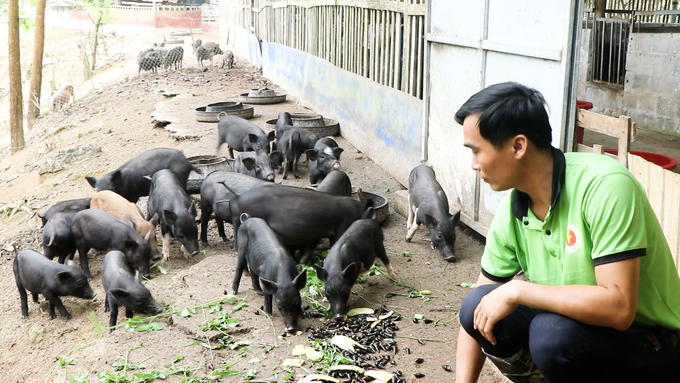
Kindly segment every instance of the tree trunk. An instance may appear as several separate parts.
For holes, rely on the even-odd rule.
[[[96,57],[98,46],[98,41],[99,31],[101,27],[102,19],[101,13],[97,16],[97,20],[95,24],[94,37],[93,50],[92,54],[91,67],[91,71],[93,72],[95,71],[96,61]]]
[[[31,73],[32,74],[27,113],[27,125],[30,130],[40,114],[40,104],[42,80],[45,28],[44,20],[46,4],[46,0],[38,0],[36,7],[35,30],[35,40],[33,60]]]
[[[20,53],[19,22],[19,7],[18,0],[8,0],[8,44],[10,91],[9,107],[10,113],[11,149],[16,150],[23,148],[25,144],[23,132],[23,121],[21,72]]]

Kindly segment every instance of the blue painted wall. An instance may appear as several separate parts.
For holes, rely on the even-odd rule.
[[[378,84],[373,81],[338,68],[326,61],[298,50],[274,43],[262,42],[262,64],[263,74],[322,115],[340,122],[341,135],[404,185],[408,185],[408,176],[411,169],[420,163],[423,102],[405,93]]]

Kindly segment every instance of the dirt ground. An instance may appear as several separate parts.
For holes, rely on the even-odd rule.
[[[258,310],[264,303],[244,276],[236,302],[222,302],[222,310],[228,311],[242,303],[246,305],[233,314],[241,325],[231,334],[233,342],[243,341],[240,347],[215,349],[215,330],[203,330],[205,323],[218,317],[214,303],[223,300],[233,278],[236,256],[229,243],[223,243],[212,225],[209,232],[209,244],[195,257],[187,261],[173,242],[170,260],[163,265],[167,274],[155,269],[146,285],[167,313],[153,321],[162,328],[155,331],[129,331],[121,327],[110,333],[104,328],[110,315],[104,312],[100,267],[104,255],[90,251],[91,284],[98,297],[90,301],[67,297],[62,300],[74,318],[50,320],[42,296],[40,305],[29,301],[29,317],[22,320],[19,299],[12,271],[13,256],[23,248],[41,250],[39,213],[60,200],[87,197],[94,193],[83,177],[103,175],[143,151],[158,147],[178,148],[188,156],[215,153],[217,125],[199,138],[180,140],[152,121],[151,115],[157,104],[171,100],[162,91],[190,95],[189,102],[176,112],[192,120],[193,109],[214,102],[236,100],[236,95],[264,85],[278,89],[238,56],[235,69],[199,69],[186,39],[184,70],[138,74],[132,53],[152,44],[149,40],[131,43],[131,54],[94,79],[98,90],[88,93],[84,86],[76,90],[77,103],[40,119],[39,125],[26,135],[27,147],[15,153],[3,152],[0,158],[1,201],[5,213],[0,218],[0,316],[0,345],[0,382],[128,382],[138,373],[159,378],[164,374],[167,381],[204,382],[224,370],[237,371],[238,375],[220,378],[226,382],[244,381],[248,375],[261,382],[283,381],[289,368],[280,367],[295,345],[306,344],[311,328],[322,325],[322,318],[301,319],[302,335],[282,338],[283,322],[277,311],[270,320]],[[364,283],[356,284],[349,307],[387,308],[402,316],[395,339],[399,349],[385,369],[392,372],[400,371],[407,381],[453,381],[458,324],[457,311],[469,287],[477,278],[483,245],[479,239],[459,227],[455,251],[460,261],[453,264],[443,261],[438,251],[430,249],[426,230],[420,230],[410,244],[404,241],[406,220],[392,210],[384,226],[385,246],[400,280],[398,284],[381,275],[369,275]],[[389,195],[403,187],[343,138],[336,137],[344,151],[341,163],[356,187]],[[281,111],[309,111],[290,95],[285,103],[255,107],[256,117],[250,121],[261,127]],[[292,368],[296,381],[322,364],[307,361],[302,368]],[[487,364],[480,382],[505,382]],[[288,179],[284,184],[306,186],[306,167],[302,165],[301,180]],[[54,160],[67,150],[74,162],[61,164]],[[412,291],[431,290],[433,295],[410,297]],[[419,314],[434,321],[413,323],[414,315]],[[198,131],[211,125],[192,121]],[[215,37],[202,36],[205,40],[217,41]],[[125,321],[121,312],[118,323]],[[303,307],[312,303],[305,299]]]

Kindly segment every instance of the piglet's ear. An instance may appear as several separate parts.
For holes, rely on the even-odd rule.
[[[113,289],[110,291],[111,293],[118,302],[122,302],[126,300],[130,296],[129,292],[123,289],[116,288],[118,289]]]
[[[452,216],[451,217],[450,219],[453,224],[456,225],[460,222],[460,217],[461,213],[459,210],[457,213]]]
[[[317,274],[317,277],[321,280],[325,282],[328,276],[328,275],[325,269],[324,270],[321,266],[314,264],[313,266]]]
[[[276,292],[277,288],[277,283],[263,278],[260,278],[260,282],[265,291]]]
[[[309,161],[316,161],[317,159],[317,153],[315,149],[309,149],[305,151],[305,155],[306,155]]]
[[[97,179],[96,178],[87,176],[88,177],[85,177],[88,182],[92,188],[96,188]]]
[[[62,285],[66,285],[71,278],[72,277],[69,271],[62,271],[57,274],[59,281]]]
[[[428,214],[425,214],[425,218],[424,223],[427,228],[434,227],[437,225],[437,222],[435,218]]]
[[[306,275],[306,270],[304,270],[294,278],[293,283],[299,291],[305,287],[306,283],[306,279],[307,273]]]
[[[351,277],[358,274],[357,266],[356,262],[353,262],[343,270],[343,277],[346,279],[351,279]]]
[[[138,246],[137,242],[133,240],[126,240],[124,244],[126,250],[133,251],[135,250]]]
[[[164,210],[163,212],[166,223],[171,226],[175,224],[175,221],[177,217],[175,213],[171,211],[167,210]]]
[[[255,159],[251,157],[249,158],[243,158],[241,161],[245,167],[248,171],[252,171],[254,169],[255,165]]]
[[[111,175],[111,182],[116,185],[122,182],[123,180],[122,174],[120,170],[115,170]]]
[[[339,147],[338,148],[334,148],[333,151],[334,155],[337,160],[340,160],[340,156],[344,149]]]

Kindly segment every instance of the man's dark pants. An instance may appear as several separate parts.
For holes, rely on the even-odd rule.
[[[500,285],[492,284],[477,287],[466,296],[460,310],[460,320],[463,327],[480,345],[487,355],[505,359],[515,356],[523,349],[528,350],[537,368],[549,382],[680,382],[680,347],[677,333],[661,327],[632,327],[625,331],[584,324],[561,315],[520,306],[515,311],[495,324],[493,332],[498,344],[494,346],[473,328],[474,312],[483,297]]]

